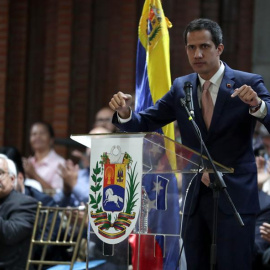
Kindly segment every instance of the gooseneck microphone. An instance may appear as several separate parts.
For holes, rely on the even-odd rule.
[[[194,116],[194,108],[192,96],[192,87],[193,89],[191,82],[188,81],[184,83],[185,98],[186,104],[191,116],[194,118],[195,114]]]

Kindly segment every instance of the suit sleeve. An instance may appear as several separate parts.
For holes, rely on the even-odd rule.
[[[7,219],[5,219],[0,215],[0,243],[13,245],[18,243],[25,238],[29,237],[32,233],[35,217],[37,206],[37,202],[29,197],[25,196],[25,200],[18,202],[15,204],[10,204],[7,208],[9,212]]]
[[[113,122],[116,126],[122,130],[132,132],[150,132],[155,131],[164,126],[176,120],[176,115],[175,110],[177,106],[181,106],[180,102],[180,98],[184,96],[184,93],[180,89],[178,80],[175,80],[171,88],[161,99],[157,101],[155,105],[148,108],[138,113],[133,112],[131,120],[129,122],[120,124],[117,118],[116,112],[113,117]]]

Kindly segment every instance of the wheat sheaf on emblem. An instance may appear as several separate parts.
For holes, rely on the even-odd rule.
[[[101,160],[96,162],[96,166],[92,169],[90,191],[91,189],[89,203],[91,211],[91,217],[93,220],[95,226],[98,226],[98,233],[103,236],[110,239],[115,239],[123,236],[126,232],[126,228],[130,226],[136,214],[134,209],[139,200],[138,191],[140,182],[136,181],[138,175],[136,172],[136,163],[132,166],[133,161],[130,155],[126,151],[121,158],[121,163],[111,163],[110,159],[111,155],[105,152],[101,156]],[[120,152],[120,147],[117,147]]]

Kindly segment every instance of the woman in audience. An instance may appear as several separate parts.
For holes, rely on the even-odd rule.
[[[64,158],[57,154],[53,148],[54,138],[54,133],[53,129],[51,125],[45,122],[40,121],[33,124],[30,131],[30,144],[33,151],[33,156],[29,158],[23,158],[23,164],[25,172],[28,178],[31,178],[39,181],[42,186],[44,191],[48,190],[52,190],[56,191],[51,193],[53,193],[61,191],[63,187],[63,180],[59,174],[59,164],[64,166],[65,162]]]

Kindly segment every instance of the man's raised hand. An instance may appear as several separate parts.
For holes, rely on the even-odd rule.
[[[110,102],[109,101],[109,106],[112,110],[117,111],[120,117],[124,119],[128,118],[130,115],[130,106],[132,102],[132,96],[128,94],[125,94],[121,92],[116,93],[118,94],[114,94]]]

